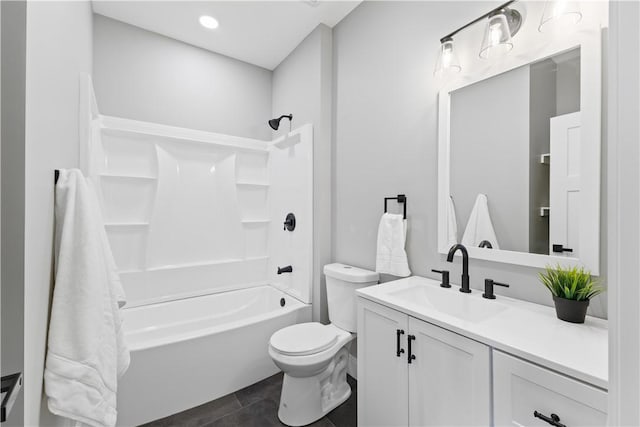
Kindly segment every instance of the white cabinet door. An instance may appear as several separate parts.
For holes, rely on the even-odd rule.
[[[583,426],[605,426],[607,422],[607,393],[601,390],[565,376],[498,351],[493,350],[494,410],[495,426],[547,426],[551,424],[543,418],[557,417],[557,422],[568,427]]]
[[[410,335],[415,336],[411,344],[411,351],[415,358],[409,366],[409,426],[489,426],[491,422],[490,347],[428,323],[410,317],[409,324]]]
[[[408,426],[408,378],[406,340],[408,332],[408,316],[362,298],[358,298],[357,343],[358,374],[358,425],[363,426]]]

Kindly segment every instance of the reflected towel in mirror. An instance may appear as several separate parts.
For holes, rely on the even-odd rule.
[[[455,207],[452,196],[450,196],[448,201],[447,210],[447,237],[448,243],[447,247],[450,247],[458,243],[458,229],[456,215]]]
[[[490,242],[493,249],[499,249],[499,245],[491,219],[489,212],[487,195],[482,194],[478,194],[477,198],[469,218],[461,243],[468,247],[478,247],[482,241],[486,240]]]

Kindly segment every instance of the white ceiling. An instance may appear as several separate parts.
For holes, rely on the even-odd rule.
[[[320,23],[333,27],[358,5],[360,1],[326,1],[320,0],[258,1],[99,1],[93,0],[93,12],[212,51],[272,70]],[[219,21],[219,27],[214,30],[207,30],[198,23],[198,18],[202,15],[211,15]]]

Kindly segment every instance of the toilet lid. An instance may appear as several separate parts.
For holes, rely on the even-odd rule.
[[[271,346],[280,353],[286,355],[296,355],[298,356],[314,354],[330,348],[337,340],[337,336],[334,329],[316,322],[293,325],[282,329],[273,334],[270,341]]]

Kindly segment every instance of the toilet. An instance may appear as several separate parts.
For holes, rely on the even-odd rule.
[[[378,273],[338,263],[324,266],[326,279],[327,299],[330,324],[326,325],[316,322],[296,324],[279,330],[271,336],[268,352],[275,364],[284,372],[284,377],[278,414],[280,420],[285,424],[291,426],[302,426],[310,424],[319,419],[348,399],[352,391],[346,380],[350,343],[355,338],[356,328],[356,289],[376,284],[378,280]]]

